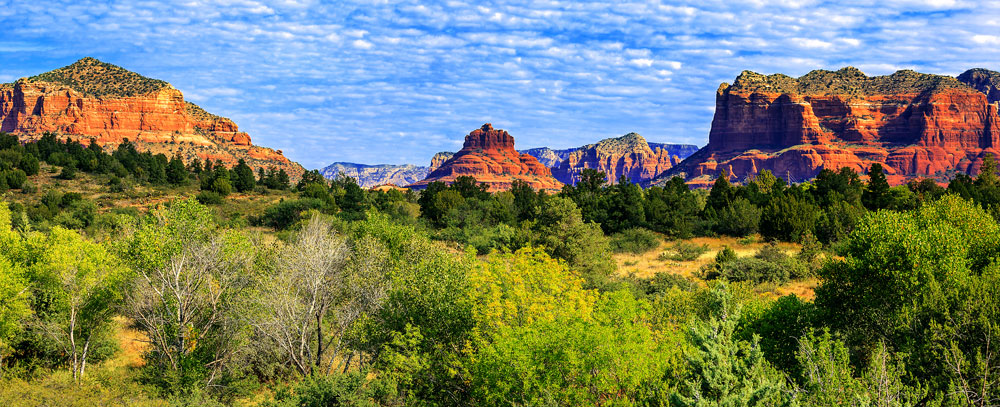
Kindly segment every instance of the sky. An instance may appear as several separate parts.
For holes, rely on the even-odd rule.
[[[800,76],[812,70],[855,66],[870,75],[887,75],[901,68],[954,76],[974,66],[1000,70],[1000,4],[955,0],[810,1],[716,0],[631,2],[538,1],[249,1],[89,1],[0,0],[0,83],[62,67],[88,55],[151,77],[166,80],[208,111],[233,119],[257,144],[278,149],[308,168],[320,168],[337,161],[427,165],[435,152],[460,150],[465,135],[487,122],[510,132],[519,149],[535,147],[569,148],[636,131],[652,142],[706,144],[719,83],[732,81],[742,70]]]

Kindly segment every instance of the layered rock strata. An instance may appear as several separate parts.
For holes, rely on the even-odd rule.
[[[229,119],[211,114],[184,99],[183,94],[166,82],[148,78],[92,58],[84,58],[69,66],[29,78],[23,78],[13,83],[0,85],[0,131],[17,135],[23,140],[37,139],[46,131],[87,144],[93,141],[105,147],[113,148],[127,139],[134,143],[139,149],[172,156],[178,154],[188,160],[220,160],[231,166],[243,158],[254,168],[274,167],[286,170],[295,179],[304,171],[302,167],[284,157],[281,151],[253,145],[250,136]]]
[[[487,184],[492,191],[509,189],[514,180],[525,181],[535,189],[554,190],[559,188],[563,185],[552,176],[550,170],[530,155],[520,153],[514,149],[514,139],[507,131],[495,129],[488,123],[466,135],[462,149],[430,173],[427,178],[411,185],[414,188],[421,189],[431,182],[438,181],[450,183],[460,176],[473,176],[478,182]]]
[[[567,184],[574,184],[579,181],[581,172],[586,169],[593,169],[605,173],[609,182],[614,183],[618,181],[620,177],[625,176],[630,182],[639,183],[650,180],[680,162],[680,156],[670,156],[670,152],[662,147],[652,149],[645,139],[637,133],[630,133],[620,137],[601,140],[597,143],[584,146],[571,152],[553,171],[553,175],[560,181]]]
[[[793,183],[811,179],[823,168],[849,167],[863,173],[874,163],[882,163],[893,183],[902,183],[917,177],[947,178],[957,172],[976,173],[986,153],[997,154],[1000,141],[1000,118],[997,114],[999,73],[980,69],[971,70],[958,77],[925,74],[904,70],[890,75],[869,77],[857,69],[849,67],[836,71],[814,71],[797,79],[779,74],[766,76],[744,70],[731,85],[723,83],[716,93],[716,110],[707,146],[650,183],[658,184],[673,176],[681,176],[697,187],[708,185],[725,170],[734,181],[744,181],[765,168]]]

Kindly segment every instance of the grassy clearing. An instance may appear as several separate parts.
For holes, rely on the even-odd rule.
[[[613,255],[620,275],[632,275],[643,278],[649,278],[660,273],[668,273],[688,277],[700,282],[699,270],[714,260],[716,254],[728,245],[741,257],[753,255],[766,244],[760,236],[753,236],[749,238],[717,237],[699,237],[681,240],[686,243],[699,246],[706,245],[708,250],[692,261],[679,261],[667,259],[662,254],[673,254],[672,246],[678,241],[663,241],[654,249],[641,254],[619,253]],[[801,298],[810,300],[814,298],[814,290],[820,281],[816,278],[797,280],[779,286],[766,284],[761,284],[757,290],[770,296],[777,297],[794,294]],[[781,242],[777,246],[791,255],[795,255],[802,249],[800,244]]]
[[[116,336],[121,350],[113,357],[97,365],[88,368],[79,383],[75,383],[70,372],[66,369],[57,369],[31,381],[15,378],[0,381],[0,406],[168,406],[168,402],[151,396],[154,392],[135,381],[138,370],[143,364],[142,356],[148,347],[143,334],[128,327],[128,321],[121,317],[115,317]]]

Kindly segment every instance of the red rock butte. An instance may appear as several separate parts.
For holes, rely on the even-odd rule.
[[[536,189],[556,190],[563,185],[553,177],[549,169],[532,156],[517,152],[514,147],[514,139],[507,131],[495,129],[488,123],[466,135],[462,149],[442,163],[423,180],[411,185],[412,188],[421,189],[431,182],[440,181],[451,184],[459,176],[472,176],[479,182],[487,184],[491,191],[508,190],[514,180],[523,180]]]
[[[22,140],[38,139],[46,131],[87,144],[93,140],[103,147],[115,147],[128,138],[138,149],[173,156],[178,153],[186,160],[220,160],[230,167],[243,158],[253,169],[273,167],[285,170],[292,178],[299,178],[305,169],[289,160],[279,151],[253,145],[248,134],[242,131],[229,119],[211,114],[192,103],[185,101],[181,92],[166,82],[147,78],[119,67],[90,58],[84,58],[71,65],[29,78],[22,78],[13,83],[0,84],[0,131],[17,135]]]
[[[745,70],[732,85],[724,83],[717,90],[715,114],[707,146],[650,183],[656,185],[674,176],[681,176],[694,186],[707,186],[725,170],[736,181],[743,181],[765,168],[791,182],[801,182],[815,177],[821,169],[849,167],[863,173],[874,163],[882,163],[892,183],[899,184],[915,178],[926,177],[944,180],[958,172],[976,173],[985,155],[1000,153],[1000,119],[998,112],[1000,73],[981,69],[970,70],[957,77],[926,74],[905,70],[889,75],[869,77],[855,68],[849,67],[834,71],[816,70],[798,78],[777,74],[766,76]]]

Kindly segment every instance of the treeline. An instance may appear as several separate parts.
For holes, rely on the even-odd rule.
[[[370,209],[363,218],[349,221],[312,211],[281,239],[265,239],[250,231],[219,226],[209,209],[193,200],[178,200],[139,217],[121,216],[112,239],[96,243],[58,226],[47,232],[13,231],[6,208],[0,205],[0,350],[7,394],[33,394],[30,379],[51,369],[66,371],[83,386],[96,374],[114,393],[144,390],[179,404],[232,404],[268,385],[274,390],[265,405],[284,406],[314,405],[402,406],[425,405],[626,405],[977,406],[998,396],[999,358],[991,349],[998,334],[1000,227],[983,208],[952,194],[908,212],[881,210],[862,217],[845,240],[842,257],[823,265],[814,303],[791,296],[773,300],[754,293],[754,282],[715,282],[705,285],[670,274],[628,285],[589,289],[582,275],[544,246],[493,252],[486,256],[458,255],[431,241],[421,229]],[[114,334],[118,314],[150,341],[137,372],[103,370],[100,363],[118,352]]]
[[[794,242],[814,238],[825,244],[834,244],[845,238],[866,213],[883,209],[909,211],[951,192],[982,205],[993,214],[1000,205],[1000,195],[993,156],[987,156],[977,179],[961,174],[954,178],[946,189],[929,179],[914,181],[902,186],[890,187],[880,163],[872,165],[866,182],[852,168],[824,169],[809,183],[790,185],[767,170],[761,172],[744,185],[732,185],[724,172],[709,190],[693,190],[680,178],[675,177],[664,185],[643,189],[624,178],[615,184],[608,184],[605,174],[591,169],[584,170],[577,185],[566,185],[555,197],[571,199],[584,221],[596,223],[606,234],[611,235],[638,228],[652,230],[674,238],[722,235],[741,237],[760,233],[765,239]],[[456,240],[474,244],[482,253],[503,246],[514,249],[520,246],[507,244],[513,241],[531,242],[531,238],[509,239],[504,231],[538,219],[539,210],[550,196],[532,191],[522,183],[515,182],[510,191],[489,194],[470,177],[461,177],[449,186],[442,183],[430,184],[420,197],[421,215],[437,228],[469,231],[469,237],[455,236]]]
[[[0,132],[0,193],[15,189],[27,194],[37,193],[39,188],[28,177],[39,174],[41,162],[53,166],[59,180],[74,180],[80,172],[100,176],[108,192],[117,193],[128,192],[134,185],[145,185],[157,187],[178,187],[195,183],[203,191],[197,195],[200,202],[217,205],[226,196],[235,191],[242,192],[289,189],[289,175],[282,169],[259,169],[256,175],[242,159],[233,168],[228,168],[220,161],[201,161],[196,157],[186,164],[179,155],[169,158],[164,155],[138,151],[127,139],[112,151],[107,151],[93,141],[86,146],[75,140],[58,138],[54,133],[46,133],[38,140],[21,143],[16,136]],[[38,226],[59,225],[74,229],[86,228],[101,220],[95,204],[78,193],[48,189],[34,205],[13,204],[15,227],[25,226],[29,220]]]
[[[78,171],[93,174],[105,174],[110,176],[108,184],[112,192],[121,192],[127,185],[127,180],[140,184],[174,186],[185,185],[194,180],[198,181],[201,189],[224,196],[234,191],[244,192],[253,190],[258,184],[271,189],[289,189],[289,175],[282,169],[258,169],[257,175],[242,159],[231,170],[220,161],[207,160],[203,163],[196,157],[186,164],[180,155],[169,158],[165,155],[137,151],[134,145],[126,138],[114,151],[107,152],[98,144],[92,140],[85,146],[78,141],[68,138],[61,140],[53,133],[46,132],[37,140],[20,143],[17,136],[0,132],[0,191],[28,187],[29,193],[34,189],[34,185],[26,185],[27,177],[38,174],[40,161],[62,168],[57,176],[62,179],[74,179]]]
[[[236,404],[252,396],[271,406],[332,405],[379,406],[559,405],[682,406],[984,406],[1000,398],[1000,355],[993,351],[1000,329],[1000,226],[995,218],[996,165],[988,158],[977,178],[957,177],[947,189],[927,180],[891,189],[879,167],[872,167],[867,183],[851,170],[825,171],[811,184],[789,185],[765,172],[743,187],[719,180],[711,191],[692,191],[677,178],[663,187],[643,190],[625,181],[610,186],[600,173],[587,172],[581,183],[550,195],[518,182],[508,191],[491,193],[471,178],[429,185],[425,191],[366,191],[348,176],[329,180],[309,171],[295,187],[297,195],[247,217],[251,222],[276,229],[272,236],[222,221],[195,199],[180,199],[141,213],[114,213],[99,241],[59,226],[43,229],[16,227],[7,205],[0,205],[0,369],[5,377],[0,403],[36,398],[35,379],[62,370],[79,386],[97,385],[114,399],[139,403],[129,395],[139,392],[180,405]],[[700,272],[707,282],[664,272],[648,279],[615,274],[611,251],[658,247],[661,237],[756,233],[768,238],[803,242],[799,254],[767,245],[748,257],[724,248]],[[123,321],[150,341],[137,371],[107,368],[102,363],[120,352],[115,335]],[[760,295],[761,288],[804,276],[819,276],[814,300]],[[706,249],[677,240],[667,258],[681,263],[700,256]],[[205,193],[227,178],[214,166]],[[49,403],[74,404],[63,391]]]

